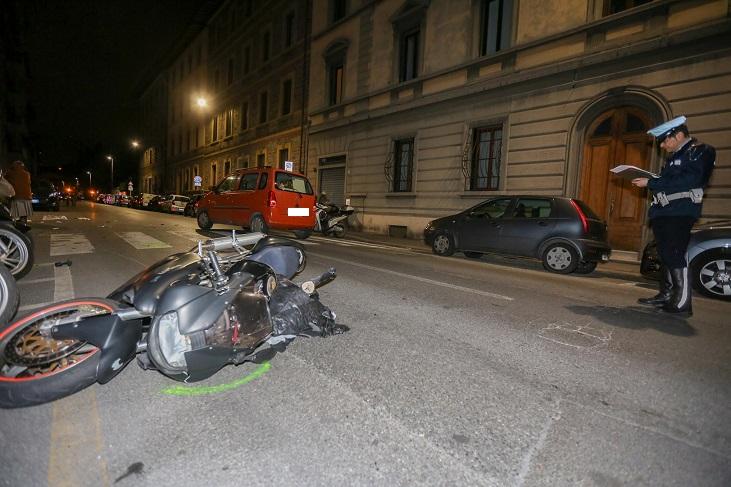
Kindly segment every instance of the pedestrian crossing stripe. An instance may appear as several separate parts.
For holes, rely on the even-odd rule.
[[[199,241],[204,241],[208,239],[208,238],[196,234],[195,236],[190,234],[189,232],[178,230],[168,230],[168,233],[181,238],[197,243]]]
[[[162,248],[169,248],[172,246],[155,238],[140,232],[123,232],[116,234],[121,238],[135,248],[139,250]]]
[[[54,256],[80,254],[92,253],[94,251],[94,247],[84,235],[80,234],[52,233],[50,240],[50,256]]]

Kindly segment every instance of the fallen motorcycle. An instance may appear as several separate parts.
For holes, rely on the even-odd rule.
[[[347,218],[355,212],[354,208],[350,206],[340,207],[333,204],[328,204],[316,203],[316,223],[313,231],[320,232],[325,235],[333,235],[339,238],[344,237],[347,227]]]
[[[335,268],[298,286],[290,280],[306,266],[304,248],[299,243],[280,237],[268,237],[260,233],[237,235],[234,231],[231,236],[202,241],[191,251],[172,255],[142,271],[105,298],[78,298],[50,305],[0,329],[0,407],[9,408],[45,403],[72,394],[96,382],[105,383],[111,380],[135,357],[142,368],[156,370],[178,381],[191,382],[209,378],[226,364],[239,364],[269,356],[298,335],[325,336],[340,333],[348,328],[336,325],[334,313],[320,302],[316,289],[336,278]]]

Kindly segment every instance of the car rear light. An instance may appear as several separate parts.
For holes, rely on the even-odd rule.
[[[588,233],[588,221],[584,213],[579,206],[575,201],[576,200],[571,199],[570,201],[572,205],[576,210],[581,220],[583,228],[584,233]]]
[[[277,203],[276,196],[275,192],[271,189],[268,194],[267,201],[267,206],[271,208],[275,207]]]

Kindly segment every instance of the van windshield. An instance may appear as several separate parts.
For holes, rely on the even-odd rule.
[[[275,187],[280,190],[294,192],[304,194],[313,195],[314,192],[308,180],[304,177],[285,172],[277,172],[275,178]]]

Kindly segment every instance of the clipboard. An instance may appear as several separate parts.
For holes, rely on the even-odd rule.
[[[649,171],[642,169],[632,165],[619,165],[609,170],[615,175],[626,179],[645,178],[651,179],[652,178],[658,178],[658,175]]]

